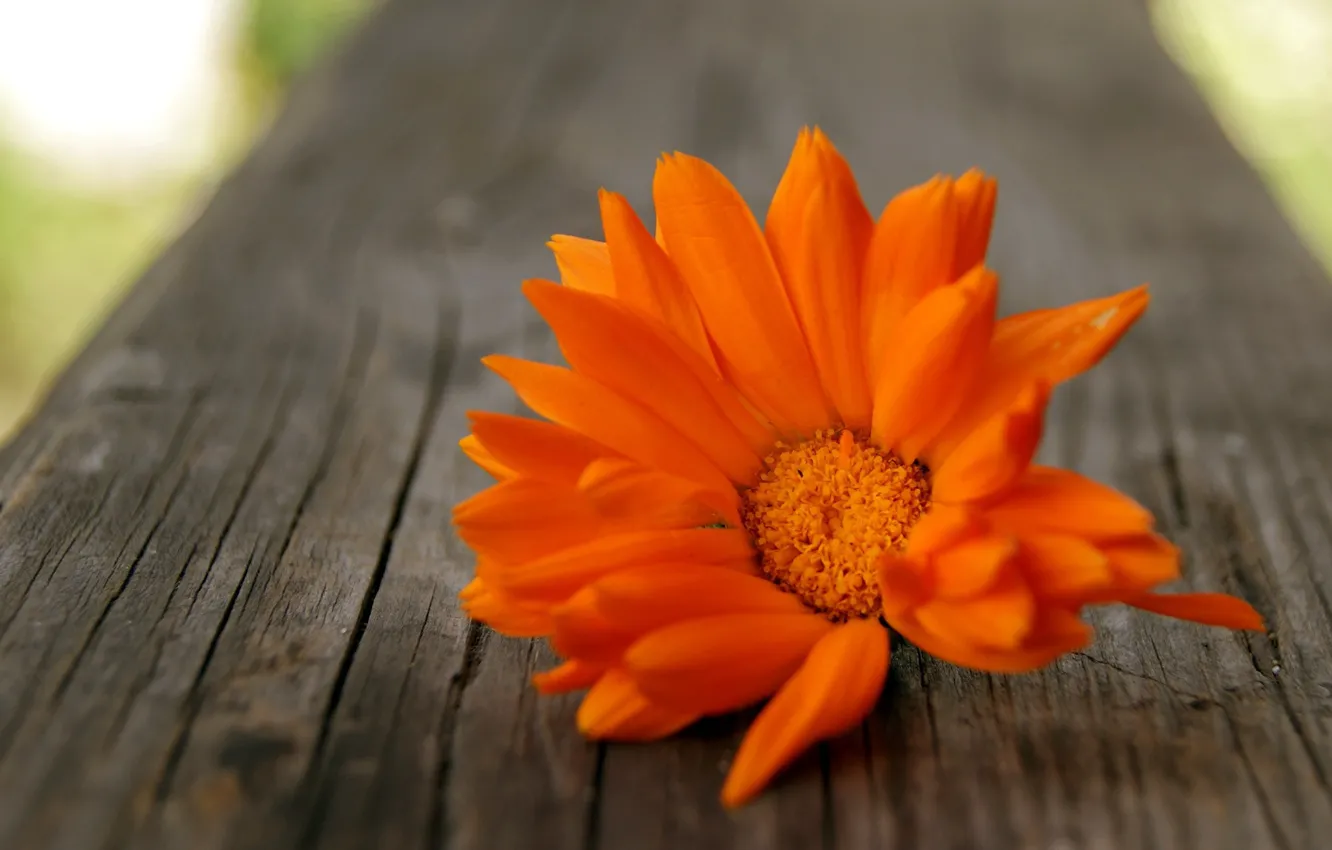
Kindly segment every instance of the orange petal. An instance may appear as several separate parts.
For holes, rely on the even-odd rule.
[[[624,569],[604,577],[575,594],[569,601],[553,609],[552,645],[562,655],[610,662],[618,660],[630,644],[647,633],[678,622],[716,616],[747,613],[802,614],[808,611],[795,595],[783,592],[766,579],[722,568],[691,564],[664,563]]]
[[[668,736],[693,723],[699,715],[667,708],[648,702],[633,680],[622,670],[612,669],[600,678],[584,698],[577,712],[576,721],[580,732],[588,738],[596,740],[649,741]]]
[[[754,556],[747,533],[740,529],[700,529],[643,531],[604,537],[522,565],[495,571],[494,581],[516,597],[540,601],[558,602],[567,599],[581,587],[620,569],[648,564],[677,562],[718,565],[745,571],[752,569]]]
[[[730,481],[699,448],[656,416],[594,380],[564,368],[498,355],[483,358],[484,363],[511,384],[521,399],[538,414],[575,430],[633,460],[723,492],[732,488]]]
[[[1111,297],[1084,302],[1061,308],[1029,312],[1002,319],[996,323],[981,380],[976,383],[977,390],[934,442],[929,452],[932,458],[942,459],[984,421],[1009,405],[1021,390],[1034,382],[1041,381],[1054,385],[1080,374],[1094,365],[1111,349],[1147,308],[1149,297],[1146,286]]]
[[[1049,400],[1049,385],[1038,383],[1027,388],[1009,409],[991,418],[964,440],[946,459],[932,477],[931,497],[934,501],[955,503],[981,500],[996,494],[1012,484],[1029,466],[1039,444],[1043,428],[1044,412]]]
[[[764,225],[764,232],[774,261],[783,279],[789,282],[799,264],[797,257],[801,253],[806,210],[814,192],[826,181],[837,176],[823,174],[824,162],[815,146],[815,134],[807,126],[798,131],[796,142],[786,168],[770,202]],[[845,168],[845,162],[837,155],[838,163]],[[851,180],[854,189],[854,176]]]
[[[722,802],[729,807],[739,806],[753,797],[789,762],[814,743],[840,734],[859,724],[874,707],[882,691],[889,664],[889,644],[887,632],[874,620],[854,620],[831,631],[815,645],[798,671],[767,704],[748,731],[733,762],[722,791]]]
[[[1028,647],[1045,647],[1061,646],[1066,647],[1060,652],[1072,651],[1086,644],[1092,635],[1092,629],[1081,618],[1078,611],[1059,606],[1045,606],[1040,611],[1027,641]],[[1078,644],[1070,648],[1069,644]]]
[[[604,614],[600,597],[593,585],[581,589],[565,602],[551,609],[551,645],[560,655],[603,664],[617,663],[626,648],[641,634],[608,619]]]
[[[531,479],[519,478],[499,483],[458,504],[453,511],[453,521],[460,537],[481,556],[508,563],[538,558],[597,537],[613,528],[610,520],[598,513],[592,504],[571,489]]]
[[[793,614],[739,614],[685,621],[654,632],[635,643],[624,656],[625,665],[645,695],[663,705],[704,714],[717,714],[743,707],[772,694],[800,667],[812,646],[835,626],[825,618],[814,613]]]
[[[1229,595],[1213,593],[1188,593],[1164,595],[1149,594],[1123,600],[1126,604],[1162,615],[1220,627],[1259,631],[1265,629],[1262,617],[1249,603]]]
[[[880,383],[890,368],[898,365],[885,356],[907,315],[931,292],[955,279],[953,269],[957,240],[958,205],[953,180],[940,176],[900,194],[886,206],[873,231],[864,267],[862,286],[862,328],[868,376],[872,389]]]
[[[911,611],[927,602],[933,595],[933,579],[926,575],[931,566],[923,559],[899,555],[895,553],[885,553],[879,560],[876,566],[881,595],[883,616],[891,622],[897,617],[906,615]]]
[[[945,599],[965,599],[973,597],[990,588],[999,579],[1002,569],[1017,554],[1017,544],[1012,538],[992,535],[982,535],[962,542],[942,552],[935,557],[933,564],[934,593]]]
[[[654,181],[654,196],[658,219],[669,253],[699,307],[704,323],[719,352],[723,373],[780,430],[808,434],[833,422],[812,360],[774,262],[755,220],[738,193],[714,167],[699,159],[679,154],[661,159]]]
[[[860,335],[846,331],[859,323],[859,295],[862,267],[874,222],[862,201],[851,170],[821,130],[802,130],[790,161],[768,211],[765,232],[811,352],[820,379],[844,426],[860,431],[869,425],[871,401]]]
[[[981,533],[985,527],[979,514],[970,508],[943,504],[933,505],[911,530],[908,540],[907,553],[914,558],[924,558],[954,545],[968,537]]]
[[[871,386],[878,384],[886,361],[881,355],[910,311],[936,288],[956,281],[982,262],[987,251],[998,185],[975,168],[956,180],[942,176],[900,194],[888,204],[873,231],[863,275],[863,329]]]
[[[979,267],[956,285],[933,291],[909,314],[901,329],[879,354],[892,365],[875,386],[872,434],[877,445],[894,450],[903,460],[910,462],[946,424],[970,391],[992,329],[998,280],[990,270]]]
[[[469,434],[459,441],[460,448],[467,457],[498,480],[502,480],[515,477],[518,473],[498,461],[474,434]]]
[[[532,675],[532,683],[540,693],[547,695],[562,693],[589,688],[606,672],[606,667],[575,659],[564,662],[555,668]]]
[[[527,604],[515,600],[497,589],[488,585],[483,590],[462,601],[461,608],[473,620],[484,623],[496,631],[512,637],[538,637],[548,635],[553,627],[547,606]]]
[[[952,278],[957,279],[984,261],[989,242],[997,196],[997,182],[976,169],[972,169],[959,178],[955,185],[955,193],[958,210],[958,232]]]
[[[893,628],[918,648],[937,658],[957,665],[994,673],[1024,673],[1044,667],[1063,654],[1084,648],[1090,641],[1092,630],[1069,610],[1041,609],[1025,644],[1014,649],[995,649],[936,634],[926,629],[909,617],[891,621]]]
[[[603,225],[616,282],[616,296],[626,304],[648,315],[658,317],[671,332],[690,348],[715,372],[717,365],[697,305],[663,248],[648,232],[628,202],[620,195],[602,190],[599,195]]]
[[[1026,372],[1032,375],[1028,380],[1040,379],[1058,383],[1080,374],[1099,362],[1145,311],[1150,301],[1148,287],[1144,285],[1114,296],[1081,302],[1061,308],[1037,310],[1008,317],[996,323],[990,356],[1001,373]]]
[[[1054,534],[1034,534],[1022,536],[1021,544],[1021,562],[1023,574],[1034,591],[1043,597],[1072,597],[1101,591],[1114,586],[1114,579],[1109,560],[1097,547],[1080,537]]]
[[[684,528],[711,525],[720,520],[733,527],[741,527],[738,494],[734,491],[724,494],[702,488],[692,482],[618,458],[605,458],[590,463],[578,483],[579,489],[600,515],[616,522],[630,523],[639,527]]]
[[[1050,532],[1081,536],[1094,541],[1105,540],[1150,532],[1153,525],[1152,514],[1122,493],[1071,471],[1032,465],[1013,487],[985,509],[985,516],[994,525],[1018,532]]]
[[[1020,581],[1010,580],[975,598],[959,601],[937,599],[916,609],[914,613],[916,621],[929,632],[944,639],[991,649],[1010,650],[1020,646],[1032,627],[1037,613],[1034,597]]]
[[[1118,583],[1123,587],[1145,589],[1176,580],[1180,577],[1180,554],[1178,549],[1164,538],[1153,534],[1101,544],[1101,548]]]
[[[548,281],[530,280],[523,285],[526,296],[551,327],[572,369],[645,409],[687,439],[719,469],[738,484],[752,481],[762,463],[760,455],[717,403],[715,396],[726,391],[719,377],[695,353],[669,334],[664,326],[649,321],[613,299],[567,289]],[[733,410],[742,410],[738,399],[733,400]]]
[[[458,595],[460,600],[466,601],[471,599],[486,592],[487,590],[484,580],[479,577],[474,577],[471,581],[460,590]]]
[[[480,411],[468,412],[474,437],[498,462],[521,476],[552,482],[572,484],[578,480],[587,465],[595,459],[612,454],[611,450],[577,432],[558,424],[530,418]]]
[[[795,595],[782,591],[765,578],[736,571],[689,564],[663,564],[617,572],[597,582],[594,586],[607,619],[641,634],[681,621],[731,614],[804,614],[807,610]]]
[[[494,574],[496,568],[494,562],[482,556],[476,559],[474,574],[474,579],[466,585],[460,593],[460,599],[467,600],[490,590],[494,583],[488,578]]]
[[[554,254],[563,284],[573,289],[611,296],[615,295],[616,289],[609,252],[606,243],[565,235],[555,235],[547,244]]]

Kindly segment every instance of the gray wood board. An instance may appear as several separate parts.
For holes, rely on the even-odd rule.
[[[1331,833],[1332,577],[1332,289],[1186,80],[1154,42],[1145,10],[1135,3],[1052,0],[722,0],[537,2],[533,0],[395,0],[296,92],[276,126],[122,304],[0,459],[0,848],[553,848],[1308,848]],[[537,699],[526,678],[553,661],[542,644],[500,638],[468,624],[455,603],[473,562],[449,531],[450,506],[486,484],[455,449],[469,408],[514,410],[513,396],[476,361],[491,351],[553,359],[551,339],[517,294],[521,279],[555,273],[542,243],[553,231],[597,236],[596,188],[622,190],[646,213],[655,154],[678,148],[711,158],[763,210],[801,123],[821,123],[856,167],[871,206],[932,173],[982,165],[1002,180],[993,262],[1006,280],[1005,309],[1061,304],[1153,281],[1151,312],[1101,368],[1059,394],[1043,456],[1118,485],[1148,504],[1188,554],[1189,586],[1242,594],[1271,619],[1271,635],[1233,634],[1109,609],[1098,614],[1099,642],[1035,676],[988,678],[899,650],[881,707],[858,732],[810,752],[754,805],[727,815],[715,798],[746,718],[720,718],[658,745],[595,747],[575,734],[572,698]]]

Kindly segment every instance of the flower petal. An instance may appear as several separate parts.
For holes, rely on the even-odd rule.
[[[1123,600],[1126,604],[1158,614],[1208,625],[1237,629],[1261,631],[1265,628],[1261,615],[1248,603],[1236,597],[1215,593],[1186,593],[1164,595],[1148,594]]]
[[[765,578],[719,567],[694,564],[660,563],[620,570],[594,582],[552,611],[553,626],[552,645],[562,655],[616,662],[629,645],[645,634],[682,621],[734,614],[760,613],[779,614],[807,614],[807,610],[795,595],[783,592]]]
[[[541,693],[547,695],[562,693],[589,688],[602,677],[606,670],[604,666],[575,659],[566,661],[554,668],[533,675],[532,680],[534,687]]]
[[[461,538],[481,556],[506,563],[511,563],[538,558],[597,537],[613,528],[611,521],[597,512],[593,505],[571,489],[532,479],[517,478],[494,485],[457,505],[453,512],[453,522]]]
[[[1031,534],[1022,536],[1020,562],[1024,576],[1034,591],[1042,597],[1073,597],[1100,592],[1113,587],[1115,582],[1109,560],[1101,550],[1084,539],[1076,536],[1053,534]]]
[[[869,427],[871,399],[860,335],[846,332],[859,324],[859,294],[863,263],[873,226],[850,169],[821,130],[801,132],[786,171],[776,191],[766,219],[765,232],[824,387],[844,426],[857,430]]]
[[[753,551],[747,535],[742,529],[700,529],[643,531],[602,537],[534,561],[509,567],[496,566],[493,578],[495,583],[518,598],[535,601],[558,602],[566,600],[581,587],[620,569],[648,564],[679,562],[715,565],[745,571],[753,569]]]
[[[989,239],[997,188],[994,180],[973,169],[957,180],[942,176],[900,194],[888,204],[873,231],[863,274],[862,326],[871,387],[880,382],[886,361],[882,355],[912,309],[931,292],[964,276],[983,261]]]
[[[984,261],[990,238],[997,195],[997,182],[977,169],[971,169],[956,181],[954,189],[957,205],[957,234],[952,278],[956,280]]]
[[[1044,413],[1049,400],[1049,386],[1038,382],[1024,390],[1009,409],[992,417],[964,440],[939,467],[932,477],[932,498],[937,501],[953,503],[979,501],[998,493],[1013,483],[1029,466],[1038,446],[1042,434]]]
[[[994,525],[1016,532],[1051,532],[1085,537],[1090,540],[1105,540],[1150,532],[1154,522],[1151,513],[1122,493],[1071,471],[1032,465],[1017,482],[996,501],[985,508],[985,517]]]
[[[616,282],[616,297],[629,306],[660,319],[671,332],[698,355],[714,372],[717,368],[716,360],[696,303],[663,248],[648,232],[628,202],[620,195],[602,190],[599,194],[603,226]]]
[[[784,281],[790,281],[799,264],[797,258],[802,251],[803,231],[807,207],[815,191],[835,175],[824,174],[824,160],[816,149],[815,132],[804,126],[798,133],[797,139],[785,170],[775,190],[765,218],[764,231],[773,259]],[[851,180],[854,189],[854,176]]]
[[[579,479],[587,465],[598,458],[614,454],[611,450],[580,433],[558,424],[532,418],[472,410],[468,415],[475,439],[501,464],[518,475],[550,482],[573,484]]]
[[[496,631],[512,637],[538,637],[548,635],[553,627],[547,606],[527,604],[516,600],[489,584],[484,584],[479,588],[473,588],[470,596],[462,601],[461,608],[473,620],[484,623]]]
[[[498,461],[494,456],[479,440],[474,434],[468,434],[459,441],[459,446],[465,455],[480,467],[498,480],[502,480],[514,477],[519,473]]]
[[[1180,554],[1178,548],[1159,535],[1152,534],[1101,544],[1101,548],[1120,586],[1137,589],[1146,589],[1178,579],[1180,575]]]
[[[959,443],[986,420],[1009,405],[1022,389],[1037,381],[1055,385],[1079,374],[1093,366],[1113,347],[1145,310],[1149,301],[1148,289],[1144,286],[1112,297],[1083,302],[1062,308],[1033,311],[1001,319],[996,323],[983,370],[974,393],[929,448],[930,457],[937,461],[947,457]]]
[[[958,600],[973,597],[987,590],[999,580],[1004,566],[1010,562],[1019,550],[1015,541],[1009,537],[993,535],[980,535],[960,543],[942,552],[935,557],[933,564],[934,591],[940,598]]]
[[[625,665],[645,695],[658,704],[706,714],[723,713],[748,705],[772,694],[799,668],[812,646],[835,626],[825,618],[814,613],[793,614],[739,614],[685,621],[658,630],[637,641],[624,656]]]
[[[679,154],[661,159],[654,182],[654,197],[659,223],[670,256],[690,290],[719,353],[723,373],[779,430],[807,434],[833,423],[812,360],[774,261],[755,221],[738,192],[715,168],[699,159]]]
[[[1026,380],[1018,380],[1016,388],[1033,380],[1045,380],[1051,383],[1059,383],[1084,372],[1100,361],[1145,311],[1150,301],[1148,287],[1144,285],[1117,295],[1077,303],[1065,307],[1031,311],[1002,319],[995,326],[990,355],[998,375],[1027,375]]]
[[[938,289],[921,301],[879,355],[894,368],[883,372],[874,390],[872,436],[878,445],[895,451],[904,461],[912,461],[950,419],[970,390],[992,331],[997,291],[997,278],[988,270],[980,266],[956,285]]]
[[[551,645],[560,655],[594,663],[608,665],[618,662],[624,651],[641,633],[627,628],[608,619],[603,612],[600,598],[593,584],[581,589],[566,601],[551,608]]]
[[[712,368],[659,324],[646,319],[613,299],[568,289],[547,281],[531,280],[524,283],[524,293],[552,329],[569,364],[576,371],[648,411],[690,441],[694,447],[737,484],[752,481],[762,463],[760,455],[717,402],[716,397],[728,391]],[[749,420],[768,443],[771,439],[750,416]],[[738,399],[733,399],[732,410],[744,413]]]
[[[909,189],[893,198],[883,211],[873,231],[864,267],[862,287],[862,326],[868,377],[872,387],[877,387],[891,367],[897,368],[897,363],[886,356],[909,313],[928,295],[952,280],[957,238],[958,205],[952,180],[939,175],[927,183]]]
[[[460,590],[458,595],[460,600],[465,602],[488,591],[484,581],[480,577],[475,577]]]
[[[511,384],[521,399],[538,414],[575,430],[638,462],[724,492],[732,487],[731,482],[697,446],[653,414],[592,379],[567,369],[501,355],[492,355],[483,359],[484,363]]]
[[[681,621],[733,614],[751,614],[800,615],[808,612],[797,596],[783,591],[765,578],[740,572],[693,564],[662,565],[618,571],[593,585],[607,619],[642,634]]]
[[[583,699],[576,716],[577,728],[587,737],[594,740],[643,741],[655,740],[672,734],[698,720],[698,715],[664,707],[650,702],[645,698],[631,677],[621,670],[612,669],[602,676]]]
[[[1057,608],[1042,608],[1024,644],[1013,649],[998,649],[968,642],[951,636],[938,634],[924,628],[910,617],[892,621],[893,628],[918,648],[937,658],[961,666],[994,673],[1024,673],[1046,666],[1061,655],[1084,648],[1091,639],[1091,629],[1070,611]]]
[[[814,646],[805,662],[761,712],[745,736],[733,762],[722,791],[722,802],[729,807],[741,805],[760,791],[790,761],[815,742],[841,734],[860,723],[873,708],[881,694],[889,664],[889,644],[887,632],[874,620],[854,620],[829,632]]]
[[[986,649],[1010,650],[1019,647],[1032,628],[1037,612],[1035,600],[1024,584],[1015,580],[1009,580],[991,589],[983,595],[965,600],[936,599],[914,610],[914,618],[924,629],[941,638],[973,645]]]
[[[907,554],[915,558],[922,558],[944,550],[971,536],[981,533],[986,529],[979,513],[969,508],[943,504],[931,505],[931,509],[912,528],[908,539]]]
[[[908,616],[917,607],[929,601],[933,594],[933,577],[927,575],[931,566],[926,559],[905,556],[894,553],[887,553],[881,556],[877,564],[877,574],[881,595],[882,616],[890,622],[896,622],[896,618]]]
[[[603,458],[588,465],[578,483],[579,490],[590,502],[598,514],[608,519],[641,527],[684,528],[711,525],[722,519],[733,528],[741,525],[738,496],[734,491],[725,494],[703,488],[692,482],[619,458]]]
[[[573,236],[556,235],[547,243],[554,255],[564,285],[577,290],[615,296],[616,289],[609,252],[605,243]]]

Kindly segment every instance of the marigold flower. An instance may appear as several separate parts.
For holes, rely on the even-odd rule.
[[[849,167],[822,133],[802,131],[761,230],[736,190],[708,163],[679,153],[660,160],[653,187],[658,231],[655,239],[620,195],[600,193],[605,243],[563,236],[551,242],[564,284],[529,280],[523,290],[556,335],[569,368],[493,355],[485,360],[543,420],[476,411],[461,448],[499,483],[456,507],[456,530],[477,554],[476,578],[461,595],[468,615],[510,636],[546,636],[566,663],[535,678],[544,693],[589,688],[576,718],[586,736],[639,741],[668,735],[703,717],[768,700],[736,755],[721,796],[728,806],[745,802],[806,746],[859,724],[879,698],[889,664],[889,628],[940,659],[984,671],[1029,671],[1088,644],[1091,632],[1078,615],[1088,605],[1116,602],[1206,624],[1258,630],[1262,620],[1246,602],[1217,593],[1158,595],[1153,589],[1180,576],[1178,550],[1154,532],[1152,514],[1124,495],[1073,472],[1032,465],[1051,388],[1096,364],[1147,308],[1146,287],[1103,299],[996,319],[997,276],[984,265],[997,184],[977,171],[934,179],[893,199],[876,222],[865,208]]]

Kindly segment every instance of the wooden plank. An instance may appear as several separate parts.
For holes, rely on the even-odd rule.
[[[283,118],[187,233],[145,277],[0,458],[0,848],[511,848],[546,847],[1301,848],[1332,829],[1332,585],[1332,404],[1332,290],[1191,88],[1154,43],[1143,8],[1115,2],[936,0],[568,2],[395,0],[331,64],[298,87]],[[814,750],[750,808],[727,815],[714,799],[747,717],[718,719],[651,747],[591,747],[573,732],[571,699],[537,699],[525,680],[552,660],[541,645],[498,638],[466,623],[454,600],[472,561],[447,528],[451,506],[486,483],[455,451],[467,408],[514,409],[510,394],[476,363],[491,351],[555,358],[549,336],[515,295],[520,279],[552,272],[542,244],[551,231],[596,235],[595,188],[614,186],[646,212],[652,161],[659,149],[681,148],[711,158],[761,210],[800,124],[822,123],[855,165],[871,205],[933,172],[982,165],[1002,179],[993,261],[1005,277],[1008,309],[1063,303],[1153,280],[1157,299],[1146,321],[1104,365],[1058,397],[1044,456],[1121,486],[1148,504],[1189,555],[1190,585],[1242,594],[1271,618],[1271,635],[1237,636],[1110,610],[1099,614],[1097,645],[1031,677],[987,677],[947,667],[900,646],[880,708],[859,732]]]

